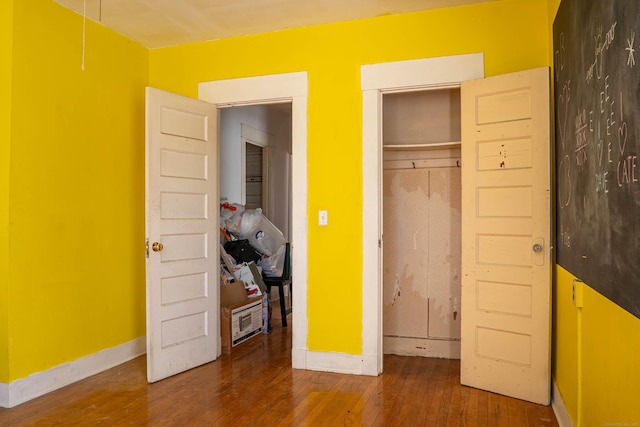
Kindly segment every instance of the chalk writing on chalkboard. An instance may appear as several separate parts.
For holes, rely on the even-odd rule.
[[[636,51],[640,49],[640,1],[608,0],[594,2],[579,0],[562,0],[554,24],[554,65],[557,202],[557,262],[597,291],[636,316],[640,318],[640,174],[638,155],[640,151],[640,69],[636,63]]]

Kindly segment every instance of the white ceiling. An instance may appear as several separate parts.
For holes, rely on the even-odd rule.
[[[374,17],[382,15],[402,13],[497,0],[53,0],[58,3],[88,17],[149,48],[156,48],[243,35],[274,31],[298,27]]]

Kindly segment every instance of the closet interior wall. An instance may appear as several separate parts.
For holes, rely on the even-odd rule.
[[[459,87],[383,95],[383,233],[384,237],[383,300],[383,353],[417,356],[453,358],[460,358],[460,329],[461,209],[460,118]]]

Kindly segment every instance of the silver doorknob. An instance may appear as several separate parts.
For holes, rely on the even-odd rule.
[[[532,250],[533,248],[533,251],[537,253],[542,251],[542,246],[539,244],[534,244]]]

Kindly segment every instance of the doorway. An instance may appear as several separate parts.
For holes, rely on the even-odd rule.
[[[307,210],[307,111],[308,77],[306,72],[291,73],[204,82],[199,84],[199,99],[216,105],[220,113],[227,107],[290,103],[291,113],[291,166],[289,240],[296,255],[292,258],[292,275],[295,279],[296,292],[292,294],[292,316],[295,320],[292,329],[292,368],[307,369],[308,364],[307,333],[308,328],[306,291],[307,283],[307,243],[308,239]]]
[[[545,246],[550,237],[549,204],[550,182],[548,178],[550,137],[549,126],[549,71],[547,67],[485,78],[460,78],[457,83],[461,85],[462,163],[462,206],[463,230],[461,310],[464,316],[461,331],[461,383],[467,385],[543,404],[549,402],[549,330],[550,248]],[[382,93],[431,86],[451,85],[457,71],[482,71],[482,57],[462,56],[389,64],[363,69],[363,149],[380,160],[382,140],[381,111]],[[365,197],[377,206],[378,248],[375,253],[378,264],[372,275],[379,290],[383,255],[382,215],[380,196],[381,170],[379,162],[369,180],[365,169]],[[366,291],[366,279],[362,289],[377,306],[363,307],[366,326],[368,314],[379,321],[375,325],[382,328],[381,292]],[[442,80],[431,85],[420,81],[430,72]],[[382,370],[382,340],[378,339],[376,348]],[[377,190],[369,192],[367,186],[369,182],[378,183]],[[374,233],[365,226],[365,233],[370,239]],[[373,327],[364,333],[376,332]],[[364,250],[374,251],[366,244]]]
[[[286,242],[290,242],[291,186],[291,102],[272,104],[260,104],[248,106],[237,106],[225,108],[220,111],[220,136],[219,140],[221,172],[220,186],[221,192],[221,202],[243,205],[247,209],[260,209],[262,213],[283,235]],[[270,297],[275,307],[279,307],[278,292],[273,292]],[[288,286],[283,290],[289,307],[290,290]]]
[[[482,53],[472,54],[367,65],[362,67],[363,115],[363,280],[362,284],[363,304],[363,339],[362,372],[372,375],[379,375],[383,369],[383,334],[383,217],[382,166],[383,162],[382,105],[384,93],[407,91],[456,85],[463,81],[484,77],[484,61]]]
[[[245,187],[245,205],[251,208],[260,208],[269,217],[268,201],[269,197],[268,188],[268,171],[264,172],[263,160],[267,157],[263,153],[263,147],[259,146],[247,141],[243,141],[245,148],[245,173],[244,177]]]
[[[383,250],[383,353],[388,354],[459,359],[461,328],[461,235],[460,90],[459,85],[414,91],[384,93],[382,97],[383,159],[383,234],[385,238]]]
[[[244,205],[248,209],[260,208],[263,215],[273,223],[283,234],[286,241],[290,241],[291,229],[291,142],[292,111],[290,102],[273,104],[259,104],[247,106],[233,106],[220,109],[220,134],[219,138],[220,160],[220,201]]]

